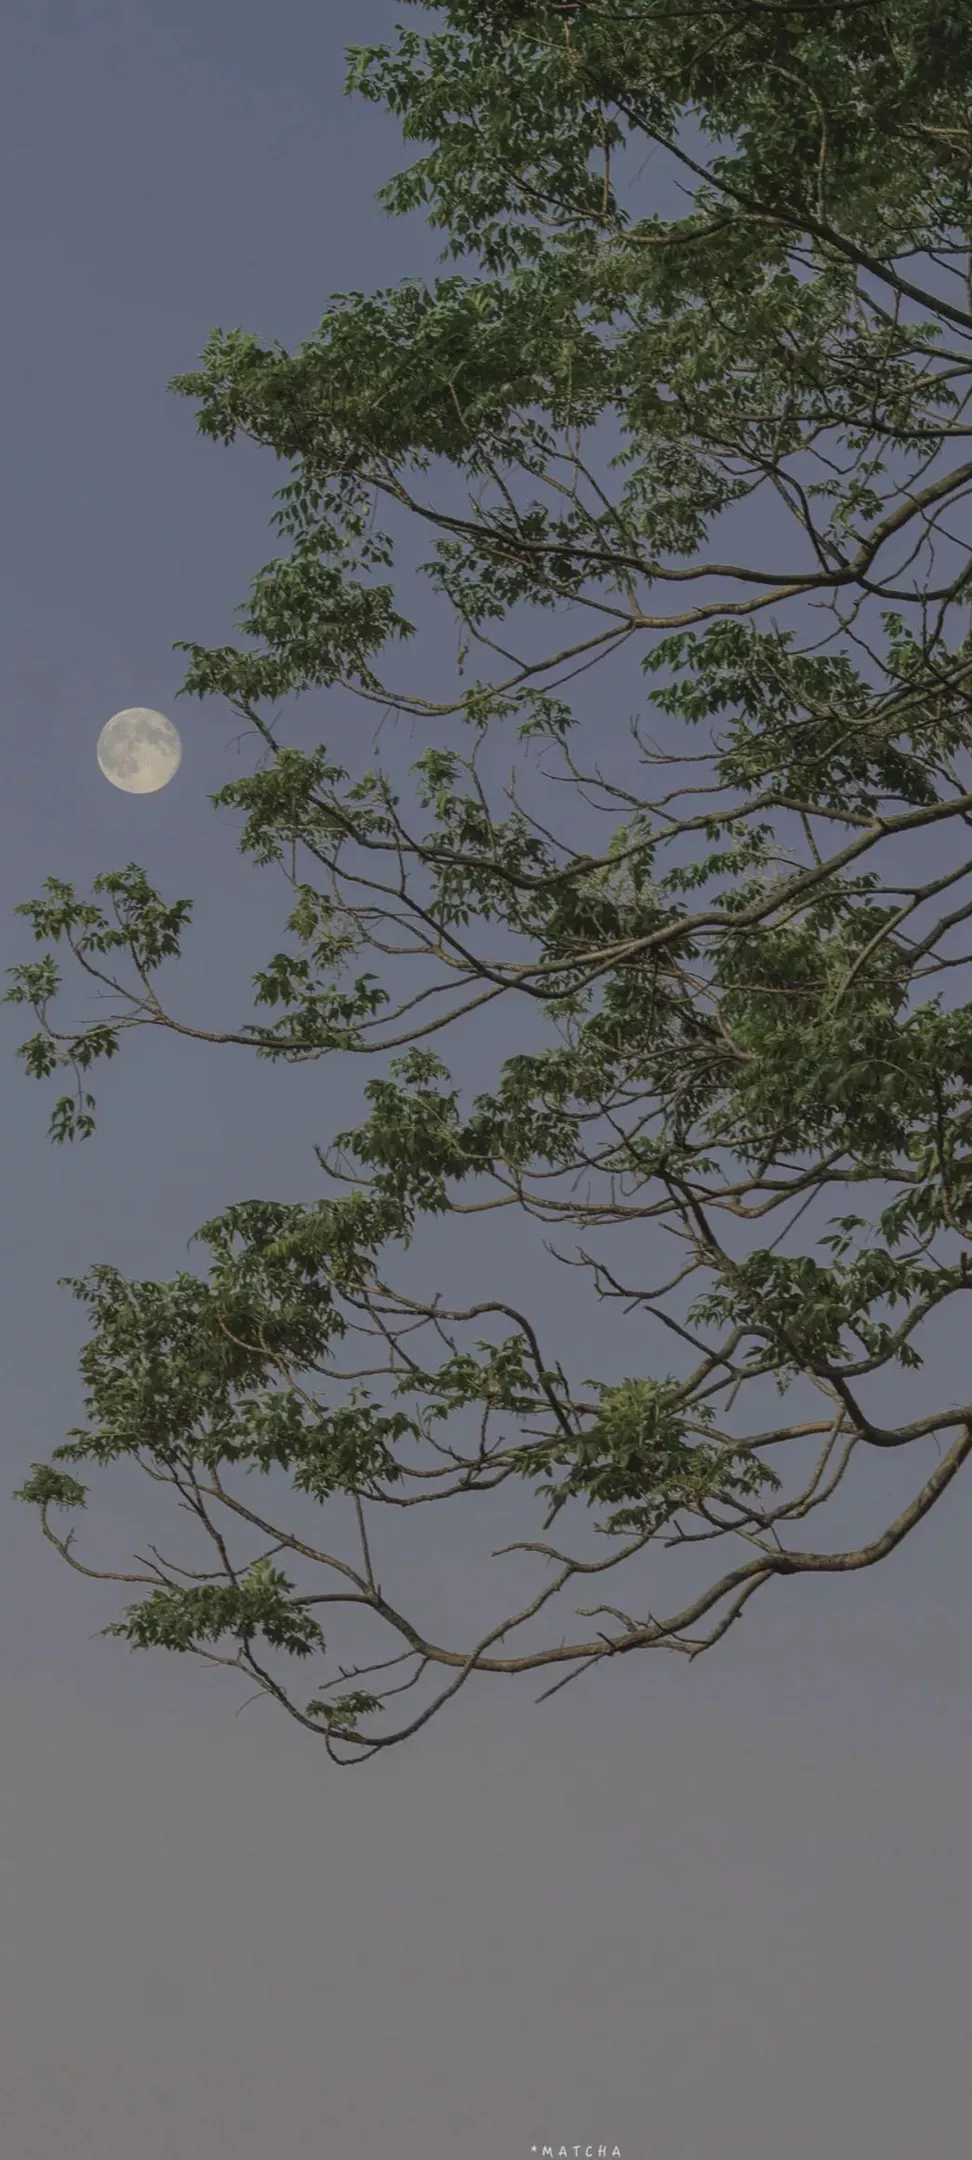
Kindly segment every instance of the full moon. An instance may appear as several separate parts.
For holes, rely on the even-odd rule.
[[[97,757],[101,771],[112,785],[126,792],[139,793],[155,792],[165,786],[173,777],[181,763],[182,749],[179,732],[163,714],[148,708],[130,708],[118,712],[107,721],[98,738]]]

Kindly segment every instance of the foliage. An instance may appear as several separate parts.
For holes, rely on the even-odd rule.
[[[626,1651],[662,1645],[694,1656],[725,1634],[758,1589],[800,1573],[864,1569],[894,1549],[944,1494],[972,1447],[972,1404],[945,1401],[920,1348],[927,1322],[971,1287],[972,1004],[963,1001],[972,801],[968,551],[954,530],[970,488],[972,15],[951,0],[418,0],[393,45],[351,51],[348,87],[394,112],[419,155],[380,198],[393,215],[421,208],[462,270],[336,298],[296,354],[239,330],[212,332],[197,370],[174,381],[212,440],[259,442],[289,467],[275,520],[285,550],[254,578],[238,647],[189,645],[185,695],[223,698],[254,729],[259,761],[213,799],[243,815],[242,850],[291,882],[290,943],[253,977],[258,1018],[206,1036],[281,1061],[364,1058],[366,1113],[317,1154],[327,1193],[298,1207],[248,1201],[203,1228],[207,1274],[134,1284],[103,1266],[75,1285],[94,1327],[83,1357],[88,1420],[21,1489],[65,1559],[82,1567],[49,1512],[85,1506],[86,1488],[55,1464],[133,1460],[174,1492],[212,1541],[216,1573],[204,1578],[155,1557],[120,1633],[239,1666],[347,1762],[413,1734],[475,1671],[576,1673]],[[10,997],[36,1013],[23,1061],[34,1076],[73,1075],[50,1128],[60,1142],[92,1130],[88,1069],[135,1026],[199,1034],[163,1006],[155,977],[179,950],[191,903],[165,903],[132,864],[83,901],[59,878],[23,910],[45,955],[12,969]],[[525,1480],[554,1517],[581,1504],[608,1547],[602,1557],[523,1540],[548,1571],[537,1596],[469,1646],[443,1647],[376,1581],[365,1515],[492,1490]],[[458,1253],[495,1208],[551,1234],[544,1322],[500,1296],[471,1305],[420,1296],[403,1258],[430,1218],[449,1218]],[[405,795],[386,761],[353,775],[328,750],[283,744],[271,704],[327,686],[424,724],[427,740]],[[394,655],[414,638],[395,576],[400,531],[429,536],[424,573],[460,633],[455,690],[437,701],[399,680]],[[345,1670],[303,1708],[266,1659],[323,1651],[317,1606],[364,1605],[398,1639],[398,1658]],[[913,1497],[866,1543],[809,1543],[801,1526],[889,1448],[914,1457]],[[558,1341],[557,1254],[631,1317],[630,1369],[583,1380],[567,1323]],[[667,729],[663,745],[608,720],[593,750],[565,687],[631,647]],[[240,1495],[243,1472],[282,1477],[321,1508],[351,1504],[353,1558],[282,1525]],[[612,1622],[509,1647],[575,1581],[630,1563],[638,1609],[578,1607]],[[647,1611],[644,1572],[659,1547],[724,1554],[676,1610]],[[98,1025],[54,1026],[61,946],[113,1004]],[[646,154],[666,159],[684,188],[678,215],[644,209]],[[423,1708],[394,1722],[397,1665],[443,1684]],[[900,1371],[922,1374],[917,1415],[893,1417]],[[666,1282],[652,1282],[650,1257],[667,1231],[682,1257]],[[270,1546],[249,1563],[230,1556],[232,1526]],[[313,1570],[306,1590],[270,1564],[283,1551]],[[478,1086],[452,1069],[476,1028]],[[504,1037],[522,1048],[487,1067],[480,1045]],[[374,1673],[381,1684],[324,1701],[342,1681]],[[527,613],[540,657],[515,658]],[[766,1387],[783,1402],[777,1422],[759,1421]],[[517,775],[496,779],[505,738]]]

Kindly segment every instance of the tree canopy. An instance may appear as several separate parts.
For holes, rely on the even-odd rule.
[[[92,1323],[82,1360],[87,1419],[20,1488],[65,1560],[87,1573],[57,1513],[87,1504],[79,1469],[133,1462],[174,1495],[212,1542],[206,1571],[159,1559],[116,1576],[141,1590],[109,1632],[230,1664],[351,1763],[411,1736],[476,1673],[536,1673],[545,1693],[617,1655],[664,1646],[693,1658],[727,1634],[755,1596],[801,1575],[864,1570],[894,1551],[945,1494],[972,1449],[972,1401],[950,1401],[921,1343],[972,1280],[972,1003],[965,1002],[972,809],[972,565],[961,522],[972,479],[972,12],[953,0],[414,0],[393,44],[349,51],[348,89],[396,114],[414,159],[379,197],[391,215],[420,209],[445,238],[442,276],[332,297],[318,329],[293,354],[239,329],[211,333],[196,371],[174,379],[207,438],[265,445],[288,469],[275,519],[284,551],[254,578],[236,646],[190,644],[183,695],[226,701],[254,733],[255,769],[212,798],[241,816],[241,850],[293,886],[287,944],[254,975],[256,1017],[209,1037],[280,1062],[357,1059],[365,1094],[357,1127],[321,1137],[315,1193],[301,1206],[246,1200],[199,1229],[204,1269],[145,1283],[98,1264],[72,1286]],[[158,971],[177,957],[192,912],[130,864],[81,897],[59,877],[21,909],[44,953],[12,969],[8,999],[34,1009],[26,1071],[70,1078],[51,1118],[55,1141],[91,1132],[89,1069],[134,1027],[198,1034],[161,1000]],[[520,1482],[540,1504],[537,1532],[517,1544],[539,1587],[475,1640],[439,1644],[385,1576],[407,1551],[406,1507],[439,1506]],[[421,1293],[409,1255],[424,1226],[445,1217],[460,1260],[495,1213],[547,1243],[539,1305]],[[427,740],[404,788],[380,755],[366,768],[284,740],[280,706],[324,688],[418,723]],[[460,640],[451,693],[431,697],[398,577],[405,538]],[[627,1360],[591,1378],[557,1301],[565,1263],[628,1324]],[[594,668],[631,649],[663,737],[603,692],[595,725],[576,710]],[[865,1543],[846,1543],[847,1473],[880,1506],[890,1450],[911,1481]],[[57,1007],[62,952],[112,1000],[108,1018],[71,1028]],[[326,1669],[356,1605],[384,1626],[386,1656]],[[262,1509],[255,1472],[291,1486],[302,1528]],[[325,1527],[335,1502],[352,1506],[353,1544],[335,1550]],[[678,184],[673,215],[651,207],[661,159]],[[476,1028],[476,1083],[454,1069]],[[380,1581],[369,1525],[385,1523]],[[597,1529],[593,1558],[566,1526]],[[609,1600],[620,1569],[632,1610]]]

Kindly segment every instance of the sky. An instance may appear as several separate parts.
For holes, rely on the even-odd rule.
[[[969,1497],[962,1490],[880,1571],[767,1599],[708,1660],[624,1659],[545,1703],[486,1679],[414,1740],[352,1773],[264,1701],[242,1708],[230,1678],[96,1637],[121,1598],[71,1576],[9,1493],[82,1416],[77,1360],[85,1317],[56,1281],[102,1259],[144,1277],[175,1273],[197,1224],[238,1197],[314,1197],[312,1148],[346,1118],[349,1081],[327,1068],[278,1071],[234,1052],[141,1037],[100,1083],[97,1135],[73,1151],[47,1145],[48,1098],[16,1066],[23,1019],[1,1012],[3,1237],[0,1241],[0,1685],[2,1689],[0,2031],[5,2150],[12,2160],[265,2160],[523,2160],[545,2146],[618,2149],[626,2160],[965,2160],[972,2093],[969,2059]],[[8,0],[0,35],[3,266],[0,711],[0,962],[26,957],[26,932],[11,911],[53,873],[77,883],[136,859],[169,896],[194,895],[197,922],[173,1002],[193,1021],[248,1012],[247,981],[280,937],[282,894],[240,857],[206,797],[245,766],[233,715],[173,699],[184,670],[174,639],[227,642],[251,576],[274,550],[271,492],[285,476],[257,452],[198,439],[191,405],[165,391],[218,323],[294,344],[313,329],[331,294],[434,273],[438,238],[380,212],[375,190],[406,160],[392,119],[342,95],[345,46],[391,33],[393,1]],[[139,799],[110,789],[95,764],[97,732],[113,711],[137,703],[170,713],[183,732],[184,762],[170,788]],[[434,1538],[391,1560],[434,1602],[462,1592],[469,1555],[437,1517]],[[105,1480],[91,1534],[128,1554],[139,1498]],[[357,755],[362,720],[326,697],[320,725]],[[964,1393],[962,1344],[942,1338],[937,1382]],[[410,670],[442,665],[419,631]]]

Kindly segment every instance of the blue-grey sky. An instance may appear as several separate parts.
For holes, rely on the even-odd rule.
[[[628,1659],[542,1705],[486,1680],[411,1744],[351,1773],[265,1702],[242,1710],[230,1678],[94,1638],[121,1598],[70,1575],[7,1494],[80,1416],[81,1311],[55,1283],[98,1259],[160,1277],[184,1265],[190,1231],[236,1197],[313,1195],[313,1147],[345,1119],[350,1081],[323,1068],[279,1072],[234,1053],[141,1038],[101,1082],[99,1132],[78,1150],[47,1147],[48,1100],[16,1068],[17,1013],[3,1020],[2,1438],[2,2108],[9,2160],[264,2160],[525,2160],[535,2148],[604,2144],[635,2160],[965,2160],[972,2090],[968,2061],[969,1501],[963,1490],[881,1572],[766,1600],[709,1660]],[[2,964],[25,956],[13,909],[51,871],[77,882],[136,858],[166,893],[196,895],[198,924],[172,996],[188,1018],[245,1016],[247,980],[277,941],[284,901],[266,874],[246,867],[206,795],[241,768],[237,723],[214,708],[172,703],[183,671],[173,640],[225,641],[253,571],[271,554],[272,462],[197,439],[192,406],[165,391],[217,322],[294,343],[313,328],[331,294],[433,270],[438,242],[419,225],[388,222],[372,198],[404,157],[393,122],[342,93],[344,47],[391,31],[393,0],[151,0],[9,0],[0,37],[4,338],[2,345]],[[106,717],[130,703],[169,711],[185,738],[180,775],[154,798],[115,793],[97,771],[94,742]],[[443,1513],[410,1576],[433,1600],[462,1588],[465,1548],[446,1549]],[[108,1479],[90,1530],[100,1549],[129,1553],[140,1497]],[[938,1392],[968,1391],[961,1345],[942,1340]],[[338,706],[318,726],[356,754],[362,722]],[[411,681],[444,660],[418,638],[409,651]]]

